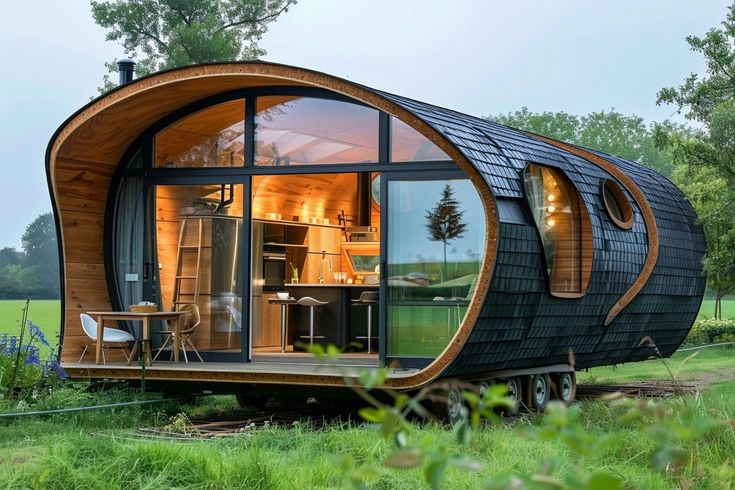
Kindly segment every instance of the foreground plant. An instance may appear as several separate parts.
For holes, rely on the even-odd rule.
[[[18,337],[6,334],[0,335],[0,392],[4,393],[8,398],[19,398],[24,394],[37,395],[41,389],[49,387],[68,377],[61,367],[57,357],[57,349],[49,343],[41,329],[31,321],[28,320],[29,300],[27,300],[22,312]]]
[[[364,370],[355,377],[343,374],[344,382],[370,405],[359,411],[359,415],[381,434],[390,451],[380,466],[361,464],[350,455],[337,456],[336,461],[356,489],[366,489],[388,470],[421,470],[426,485],[432,489],[441,488],[447,469],[451,467],[473,472],[481,472],[485,465],[469,456],[473,433],[484,424],[503,423],[500,413],[512,412],[515,408],[513,400],[507,397],[507,385],[501,384],[491,385],[482,391],[470,384],[443,382],[420,390],[412,396],[394,391],[383,386],[388,374],[386,369]],[[678,400],[660,403],[642,399],[631,399],[616,393],[600,399],[601,408],[614,425],[643,437],[650,447],[650,467],[675,481],[680,488],[690,488],[707,475],[716,475],[725,488],[732,488],[726,482],[735,481],[735,469],[729,460],[714,468],[702,455],[703,449],[720,433],[732,434],[735,421],[717,419],[715,415],[698,407],[696,400]],[[575,459],[571,470],[562,471],[563,461],[560,455],[541,458],[535,471],[524,473],[508,472],[486,482],[484,488],[496,490],[535,489],[579,489],[612,490],[627,487],[624,476],[594,465],[606,455],[621,451],[626,442],[622,433],[594,433],[585,428],[583,407],[579,405],[568,406],[560,402],[550,402],[544,414],[536,418],[534,423],[517,432],[518,436],[533,441],[562,443]],[[412,418],[420,417],[426,421],[435,422],[436,418],[425,406],[445,400],[447,393],[459,385],[464,403],[459,421],[452,426],[453,441],[439,444],[429,436],[423,435]],[[341,351],[334,346],[308,348],[319,362],[326,363],[336,360]]]

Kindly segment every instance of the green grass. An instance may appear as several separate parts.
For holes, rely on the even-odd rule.
[[[60,318],[61,316],[59,300],[31,300],[29,308],[28,319],[32,321],[41,328],[50,341],[56,342],[58,338],[60,329]],[[13,335],[18,335],[21,315],[21,310],[25,304],[25,300],[2,300],[0,303],[0,334],[6,333]]]
[[[198,405],[165,404],[11,420],[0,419],[0,488],[245,488],[260,489],[350,488],[350,481],[337,462],[340,456],[350,455],[359,467],[373,466],[378,470],[371,489],[425,488],[420,470],[395,470],[382,466],[382,462],[392,451],[392,445],[371,428],[334,424],[326,429],[314,429],[304,422],[294,427],[264,429],[235,437],[204,441],[178,442],[141,440],[133,437],[138,427],[162,426],[176,412],[183,411],[193,418],[225,412],[235,419],[251,415],[237,408],[232,396],[214,396],[201,399]],[[528,430],[539,422],[538,417],[506,420],[503,424],[481,428],[465,451],[484,466],[478,474],[449,468],[442,488],[480,488],[490,480],[536,471],[541,461],[553,455],[558,459],[553,474],[561,477],[574,471],[603,469],[625,479],[625,488],[658,489],[678,487],[719,488],[734,475],[721,472],[735,453],[735,433],[728,423],[699,441],[684,443],[697,460],[676,471],[655,470],[653,463],[655,444],[647,431],[633,429],[634,423],[620,421],[618,413],[600,401],[582,401],[580,425],[596,439],[613,437],[610,447],[597,455],[578,456],[558,440],[539,440],[528,436]],[[695,397],[661,401],[676,417],[688,406],[700,417],[710,416],[722,422],[735,418],[735,382],[715,384]],[[107,403],[140,397],[136,392],[114,391],[91,394],[64,388],[41,402],[39,408]],[[452,451],[459,451],[455,434],[449,429],[432,425],[413,425],[410,442],[434,448],[445,445]],[[707,351],[687,364],[693,373],[734,367],[733,350],[719,348]],[[626,381],[642,373],[626,372],[627,366],[609,374],[611,380]],[[653,377],[661,374],[655,361],[634,365]],[[0,400],[0,412],[16,408],[9,400]]]
[[[211,397],[203,407],[167,405],[159,407],[134,408],[0,422],[0,485],[4,488],[191,488],[248,488],[259,489],[349,488],[349,480],[337,463],[339,455],[349,455],[361,466],[373,466],[378,471],[372,488],[424,488],[420,470],[396,470],[383,467],[381,463],[392,451],[391,442],[384,442],[378,431],[368,428],[335,424],[325,430],[314,430],[307,423],[291,428],[271,428],[231,438],[187,443],[139,440],[131,437],[137,427],[162,425],[172,413],[182,410],[194,415],[216,410],[236,410],[231,397]],[[535,423],[534,419],[518,419],[478,430],[466,451],[484,466],[479,473],[448,469],[444,488],[479,488],[488,481],[512,473],[534,472],[543,460],[554,454],[558,460],[554,473],[561,476],[581,468],[588,470],[604,469],[625,478],[626,488],[668,488],[680,486],[682,479],[696,480],[701,488],[716,487],[721,480],[714,470],[727,462],[735,450],[735,438],[731,427],[724,426],[723,430],[693,445],[702,468],[686,468],[678,473],[658,471],[652,467],[654,444],[646,434],[620,423],[614,412],[601,402],[584,402],[582,407],[581,425],[595,437],[614,436],[615,442],[601,454],[582,457],[575,455],[558,440],[540,441],[527,437],[525,431]],[[735,382],[713,387],[695,399],[665,401],[665,405],[678,409],[685,403],[695,405],[698,412],[712,414],[718,421],[732,418],[735,401]],[[413,426],[411,440],[432,447],[444,445],[457,452],[456,436],[450,429],[429,425]],[[124,400],[129,394],[98,395],[98,401]]]
[[[583,383],[604,384],[648,380],[670,380],[671,377],[666,367],[667,363],[676,378],[681,381],[693,380],[706,382],[731,379],[735,379],[735,348],[729,347],[718,347],[675,353],[669,360],[654,359],[642,362],[627,363],[622,365],[597,367],[578,373],[578,382]]]
[[[714,309],[715,299],[705,299],[702,303],[698,317],[699,319],[708,318],[712,318],[714,315]],[[735,319],[735,299],[729,297],[722,300],[722,318],[728,318]]]

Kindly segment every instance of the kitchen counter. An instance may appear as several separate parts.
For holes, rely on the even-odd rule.
[[[332,284],[328,283],[320,284],[309,284],[299,283],[297,284],[285,284],[283,288],[288,288],[293,287],[298,288],[302,288],[309,287],[307,288],[324,287],[333,287],[356,288],[370,289],[372,288],[376,289],[379,288],[379,284]]]
[[[328,303],[316,309],[315,328],[315,335],[325,337],[317,341],[321,343],[331,343],[345,349],[357,336],[362,335],[367,331],[367,314],[363,307],[353,313],[352,300],[358,299],[363,291],[377,291],[380,285],[350,284],[306,284],[284,284],[284,289],[289,292],[295,300],[308,296]],[[304,342],[309,330],[309,308],[293,305],[290,310],[288,324],[288,330],[292,340]],[[378,332],[377,324],[378,314],[373,316],[373,332]]]

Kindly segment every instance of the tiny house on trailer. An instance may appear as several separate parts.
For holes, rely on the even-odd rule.
[[[680,191],[665,178],[633,162],[528,133],[306,69],[260,62],[198,65],[162,72],[126,83],[85,105],[59,128],[48,145],[46,164],[62,259],[62,364],[72,378],[138,380],[142,375],[139,362],[127,363],[120,350],[107,352],[103,364],[83,348],[90,342],[79,316],[90,311],[126,311],[145,300],[161,311],[196,310],[173,343],[170,323],[152,322],[147,340],[156,358],[146,369],[145,377],[162,388],[225,390],[239,394],[242,401],[301,393],[346,394],[342,373],[387,366],[386,387],[411,391],[443,377],[478,383],[499,378],[535,406],[544,406],[553,387],[558,398],[574,397],[574,369],[648,359],[654,352],[649,337],[663,356],[670,356],[684,339],[697,314],[705,285],[700,262],[706,246],[694,212]],[[344,351],[335,365],[318,367],[300,345],[333,343]],[[140,322],[125,320],[116,326],[141,339]],[[176,363],[172,351],[180,349],[187,360]]]

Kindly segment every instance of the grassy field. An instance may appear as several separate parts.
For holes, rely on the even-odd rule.
[[[227,413],[235,420],[253,415],[236,408],[233,397],[215,396],[201,399],[198,405],[167,404],[13,420],[0,419],[0,488],[246,488],[261,489],[350,488],[350,479],[337,462],[347,454],[362,468],[375,467],[375,478],[370,488],[424,488],[421,471],[416,469],[399,470],[383,467],[382,462],[393,450],[372,427],[334,423],[326,429],[317,429],[306,423],[288,427],[274,427],[232,437],[204,441],[176,442],[139,439],[137,428],[164,425],[174,413],[184,412],[191,418]],[[538,417],[515,418],[477,431],[466,452],[484,466],[478,473],[449,468],[442,488],[479,488],[493,480],[536,471],[541,461],[553,455],[557,458],[553,474],[560,477],[578,470],[603,469],[624,478],[626,488],[659,489],[678,487],[719,488],[729,474],[723,472],[735,451],[733,427],[725,423],[722,428],[701,440],[683,445],[697,460],[677,470],[664,471],[654,468],[655,443],[646,431],[631,429],[631,423],[621,423],[614,409],[599,401],[582,401],[580,427],[596,439],[610,438],[609,447],[600,453],[580,457],[557,439],[539,440],[527,435],[540,422]],[[678,414],[690,407],[699,416],[709,416],[724,422],[735,417],[735,382],[713,385],[695,398],[671,399],[661,403]],[[141,396],[133,392],[114,391],[92,394],[65,389],[43,403],[42,408],[121,401]],[[433,425],[413,425],[409,441],[432,447],[446,446],[450,451],[459,451],[455,435],[450,429]],[[703,360],[718,366],[733,366],[733,350],[715,348],[690,367],[704,368]],[[637,364],[650,377],[658,377],[658,361]],[[639,376],[621,369],[609,375],[610,380],[626,380]],[[0,401],[0,411],[10,409],[8,400]]]
[[[722,317],[725,318],[735,319],[735,299],[729,297],[722,300]],[[714,315],[714,307],[715,301],[712,299],[705,299],[702,303],[698,317],[699,318],[712,318]]]
[[[676,352],[670,359],[628,363],[617,366],[606,366],[594,368],[578,373],[578,382],[584,383],[602,384],[649,380],[670,380],[671,376],[666,366],[670,369],[676,379],[680,381],[703,381],[707,382],[716,381],[735,380],[735,348],[708,348],[695,351]]]
[[[30,302],[28,319],[32,321],[42,329],[49,339],[55,341],[58,339],[60,322],[60,302],[57,300],[33,300]],[[14,335],[18,334],[21,315],[21,310],[25,304],[25,300],[0,300],[0,334],[6,333]]]

